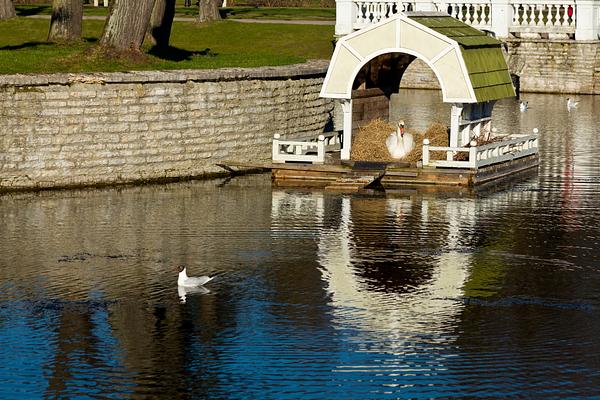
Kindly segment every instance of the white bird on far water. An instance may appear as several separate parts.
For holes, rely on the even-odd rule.
[[[189,287],[196,287],[203,286],[214,278],[214,276],[207,276],[189,277],[186,271],[186,267],[182,265],[178,267],[179,274],[178,277],[178,286]]]
[[[397,129],[395,133],[390,134],[386,141],[386,145],[389,152],[392,158],[396,159],[400,159],[404,157],[411,152],[414,146],[414,141],[412,135],[404,132],[404,121],[400,120],[397,124]]]
[[[567,98],[567,108],[569,111],[577,107],[579,103],[579,101],[576,101],[570,98]]]
[[[519,105],[520,107],[520,111],[523,112],[527,110],[528,106],[528,101],[520,101]]]

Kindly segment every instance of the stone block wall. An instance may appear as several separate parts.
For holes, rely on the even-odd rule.
[[[121,183],[204,176],[224,171],[215,164],[225,161],[250,162],[270,160],[272,137],[276,132],[288,138],[316,136],[332,125],[333,101],[318,97],[327,67],[327,62],[312,62],[302,65],[248,69],[228,69],[204,71],[188,71],[0,76],[0,190],[47,188]]]
[[[519,77],[520,87],[520,92],[574,93],[589,94],[600,94],[600,41],[579,42],[550,40],[542,40],[512,39],[507,41],[508,53],[508,61],[511,72]]]
[[[386,121],[389,120],[389,114],[390,102],[381,89],[375,88],[369,89],[355,90],[352,94],[352,127],[353,133],[357,131],[363,126],[367,124],[374,119],[382,119]]]

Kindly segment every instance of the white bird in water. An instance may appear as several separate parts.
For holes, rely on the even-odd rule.
[[[214,276],[207,276],[189,277],[186,271],[186,267],[182,265],[178,267],[179,274],[178,277],[178,286],[187,287],[196,287],[203,286],[214,278]]]
[[[523,112],[527,110],[528,106],[528,101],[520,101],[519,105],[520,107],[520,111]]]
[[[178,286],[178,295],[182,303],[186,303],[187,295],[195,294],[204,295],[210,293],[210,291],[203,286],[194,287]]]
[[[567,108],[569,111],[577,107],[579,103],[579,101],[576,101],[570,98],[567,98]]]
[[[395,133],[390,134],[386,141],[386,145],[389,152],[392,158],[396,159],[400,159],[404,157],[411,152],[414,146],[414,143],[412,135],[404,132],[404,121],[400,120],[397,124],[397,129]]]

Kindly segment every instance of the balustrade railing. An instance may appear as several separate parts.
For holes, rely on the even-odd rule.
[[[575,1],[564,1],[548,0],[544,1],[530,0],[525,1],[515,1],[511,2],[512,12],[512,23],[510,29],[511,32],[535,33],[536,34],[544,33],[553,34],[574,34],[576,29],[576,5]]]
[[[353,2],[355,9],[356,20],[354,22],[355,29],[360,29],[366,26],[379,22],[400,12],[412,11],[415,9],[414,2],[391,0],[358,0]]]
[[[512,34],[523,37],[541,37],[572,38],[584,40],[599,40],[600,30],[600,0],[508,0],[504,1],[488,0],[457,0],[453,1],[431,0],[414,0],[410,1],[392,0],[338,0],[338,20],[339,28],[335,28],[338,34],[345,34],[381,21],[400,12],[421,11],[434,11],[443,12],[478,29],[494,32],[497,36],[502,37]]]
[[[508,140],[501,141],[480,146],[464,147],[452,147],[430,146],[428,139],[424,140],[423,147],[423,166],[431,166],[449,168],[479,168],[484,166],[519,158],[538,153],[538,134],[531,135],[514,135]],[[431,152],[444,152],[448,154],[445,160],[435,160],[431,159]],[[454,160],[453,156],[459,153],[466,153],[468,156],[466,160]]]
[[[282,140],[279,134],[274,135],[272,150],[272,163],[299,162],[322,164],[325,162],[325,155],[327,152],[340,151],[342,135],[341,132],[328,132],[318,136],[317,138],[304,141],[300,140]]]
[[[444,12],[457,19],[478,29],[485,30],[491,30],[492,24],[492,0],[473,0],[471,1],[463,1],[443,2],[435,3],[436,9],[441,12]]]

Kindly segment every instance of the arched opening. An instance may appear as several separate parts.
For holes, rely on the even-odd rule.
[[[402,53],[386,53],[373,58],[362,67],[354,79],[352,90],[353,133],[357,132],[361,127],[375,119],[393,122],[403,120],[409,126],[419,130],[425,130],[431,121],[423,120],[422,107],[434,107],[438,116],[432,120],[448,124],[448,120],[444,117],[449,114],[450,105],[443,103],[441,90],[428,90],[424,93],[405,90],[405,72],[410,70],[412,65],[417,64],[419,68],[429,68],[426,64],[413,55]],[[418,88],[413,80],[407,86],[412,89]],[[430,70],[433,78],[438,82],[434,72]],[[409,97],[414,96],[413,102]]]

